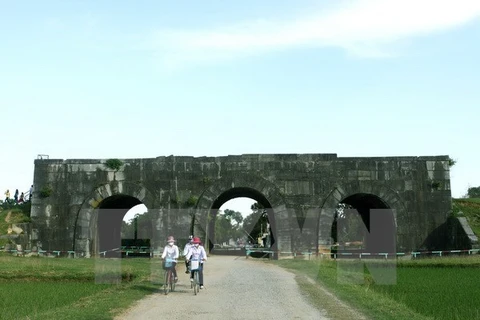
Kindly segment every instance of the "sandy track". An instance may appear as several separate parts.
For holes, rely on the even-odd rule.
[[[185,272],[183,261],[177,267],[179,278],[176,291],[167,295],[156,293],[142,300],[116,319],[121,320],[176,319],[245,319],[315,319],[322,320],[326,319],[325,312],[312,306],[300,292],[294,275],[278,267],[243,257],[219,256],[211,256],[205,265],[204,275],[205,279],[205,288],[195,297],[191,288],[188,276]]]

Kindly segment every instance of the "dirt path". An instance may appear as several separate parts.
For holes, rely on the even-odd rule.
[[[326,320],[325,312],[312,306],[300,292],[294,275],[276,266],[262,263],[253,259],[246,259],[242,257],[218,256],[211,256],[205,265],[204,275],[205,279],[205,287],[196,297],[190,288],[189,275],[185,274],[184,263],[177,266],[179,278],[176,291],[167,295],[156,293],[140,301],[125,313],[115,319],[120,320],[177,319],[260,319],[307,319]]]
[[[5,222],[10,223],[11,217],[11,212],[10,210],[7,214],[7,216],[5,218]]]

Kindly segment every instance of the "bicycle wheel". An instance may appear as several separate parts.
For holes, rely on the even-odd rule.
[[[193,281],[190,281],[191,287],[191,289],[193,289],[193,285],[194,285]],[[189,273],[190,277],[191,277],[191,270]],[[190,278],[190,280],[194,279],[194,278]]]
[[[193,283],[192,281],[193,286],[194,294],[197,295],[197,282],[196,284],[197,278],[197,271],[195,271],[194,274]]]
[[[169,286],[169,271],[167,270],[165,271],[164,282],[164,294],[166,295],[168,294]]]
[[[200,290],[199,276],[199,272],[198,270],[195,274],[195,282],[197,294]]]
[[[173,271],[171,271],[170,274],[171,274],[170,277],[170,290],[172,293],[175,289],[175,281]]]

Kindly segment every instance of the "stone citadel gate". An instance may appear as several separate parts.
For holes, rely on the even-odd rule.
[[[31,216],[33,225],[32,245],[40,241],[44,250],[58,250],[96,253],[118,247],[123,216],[132,207],[141,203],[145,204],[151,217],[149,236],[154,248],[163,247],[166,237],[172,234],[183,243],[192,232],[203,240],[207,250],[213,247],[215,214],[224,202],[237,197],[248,197],[257,201],[267,209],[274,239],[273,249],[283,252],[318,250],[319,246],[332,245],[332,230],[337,204],[342,203],[351,205],[364,217],[369,215],[369,209],[392,209],[392,214],[384,219],[386,230],[397,230],[392,235],[397,251],[417,250],[434,246],[436,240],[430,235],[445,222],[451,211],[449,156],[412,157],[339,157],[335,154],[245,154],[216,157],[165,156],[149,159],[123,159],[116,171],[108,168],[106,159],[35,160],[34,193]]]

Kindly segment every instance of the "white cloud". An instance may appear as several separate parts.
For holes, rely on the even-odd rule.
[[[327,8],[322,11],[287,21],[264,20],[244,22],[239,24],[198,31],[188,30],[158,30],[153,37],[154,48],[164,64],[173,67],[190,62],[206,62],[237,58],[246,55],[261,54],[269,51],[302,46],[326,46],[343,48],[351,54],[368,57],[384,57],[394,55],[388,47],[396,42],[410,37],[428,35],[464,25],[480,16],[480,0],[460,0],[456,1],[446,0],[339,0],[334,7]]]

